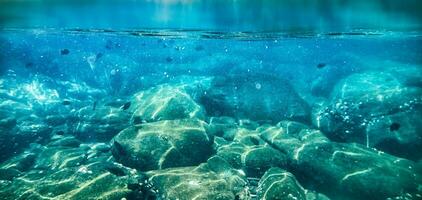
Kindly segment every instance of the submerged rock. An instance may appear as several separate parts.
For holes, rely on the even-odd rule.
[[[171,200],[212,199],[226,200],[239,199],[247,199],[248,195],[246,187],[247,185],[246,178],[240,174],[235,170],[229,170],[219,173],[212,171],[207,164],[202,164],[197,167],[185,167],[151,171],[147,173],[148,179],[148,183],[152,185],[152,190],[156,193],[158,198]]]
[[[298,124],[284,123],[279,123],[278,128],[262,129],[261,137],[279,151],[287,152],[289,160],[289,167],[293,169],[293,172],[296,176],[305,186],[310,185],[314,187],[319,191],[336,198],[347,197],[353,199],[379,199],[394,198],[408,193],[416,198],[418,194],[417,188],[420,183],[420,176],[414,171],[415,163],[411,161],[393,156],[356,144],[350,144],[331,142],[319,131],[306,128],[299,128]],[[294,126],[293,130],[290,126]]]
[[[236,132],[233,139],[233,142],[224,142],[226,143],[219,142],[219,138],[215,139],[216,156],[214,156],[222,159],[229,164],[232,168],[244,171],[248,177],[254,177],[258,178],[268,169],[272,167],[287,167],[287,158],[284,152],[281,152],[275,149],[270,146],[263,140],[259,136],[259,132],[243,128],[239,128]]]
[[[271,168],[267,170],[260,180],[258,184],[258,191],[257,195],[258,199],[273,200],[278,200],[282,199],[291,200],[329,200],[329,198],[324,195],[320,194],[304,189],[296,179],[294,175],[282,169],[278,168]]]
[[[173,167],[189,166],[196,165],[206,160],[212,152],[212,139],[207,134],[205,130],[205,122],[195,119],[184,119],[182,120],[169,120],[143,124],[130,127],[125,129],[115,136],[112,142],[113,146],[112,151],[116,160],[127,166],[135,168],[144,171],[156,169],[163,169]]]
[[[275,123],[284,119],[292,119],[302,121],[309,121],[310,108],[303,99],[299,96],[288,82],[274,76],[262,74],[246,75],[235,75],[215,78],[210,89],[205,92],[200,101],[204,106],[208,114],[212,116],[231,116],[240,119],[246,118],[257,121],[269,121]]]
[[[198,105],[185,90],[181,87],[176,87],[168,85],[161,85],[154,88],[144,91],[138,93],[134,95],[132,106],[130,109],[134,112],[132,117],[135,119],[138,118],[148,122],[162,120],[171,120],[176,119],[195,118],[204,119],[204,112],[201,106]]]
[[[6,199],[82,199],[120,199],[128,197],[133,192],[127,188],[128,178],[127,174],[131,174],[130,170],[113,163],[110,153],[97,154],[94,156],[89,156],[92,149],[83,145],[79,147],[61,146],[56,141],[46,146],[34,145],[26,152],[0,165],[0,178],[8,180],[0,182],[0,197]],[[2,176],[2,172],[7,172],[9,176]]]
[[[10,157],[19,153],[31,143],[36,142],[44,142],[50,138],[51,127],[42,121],[39,117],[35,115],[31,112],[29,106],[8,100],[0,103],[0,151],[2,152],[0,155],[0,161],[3,161]]]
[[[422,90],[419,88],[403,86],[393,75],[386,73],[369,72],[353,75],[348,77],[338,84],[332,94],[331,100],[328,102],[315,107],[313,117],[313,124],[325,132],[333,140],[345,142],[357,142],[365,145],[369,147],[375,147],[393,154],[413,159],[421,158],[422,154],[416,153],[418,149],[422,148],[422,111]],[[393,131],[390,128],[393,123],[400,124],[400,127]]]
[[[73,128],[72,133],[79,139],[86,141],[98,141],[107,142],[125,128],[129,126],[130,122],[130,113],[122,109],[109,106],[103,106],[99,107],[94,110],[93,111],[92,106],[88,106],[79,110],[75,115],[75,121],[72,122]]]

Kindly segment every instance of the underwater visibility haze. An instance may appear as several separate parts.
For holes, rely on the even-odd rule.
[[[170,0],[132,1],[0,0],[0,200],[139,200],[233,200],[413,200],[422,198],[422,2],[414,0],[395,1],[391,0],[356,1],[254,0]]]

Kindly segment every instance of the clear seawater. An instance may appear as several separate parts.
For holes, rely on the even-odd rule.
[[[74,14],[67,4],[59,1],[48,6],[35,2],[22,3],[5,1],[1,10],[0,49],[0,199],[187,199],[303,199],[307,200],[402,199],[422,199],[422,34],[419,30],[419,3],[411,1],[404,8],[392,2],[380,5],[399,6],[396,11],[359,1],[351,7],[340,3],[330,7],[329,2],[314,4],[286,2],[297,6],[281,14],[273,8],[282,5],[271,1],[232,3],[230,9],[220,2],[194,1],[157,6],[159,2],[138,3],[134,2],[116,3],[114,9],[107,3],[96,3],[95,11],[102,20],[86,20],[89,13],[83,2],[76,5],[81,15]],[[350,16],[357,13],[362,14],[367,20],[359,20]],[[284,17],[292,18],[278,24],[275,19]],[[373,15],[369,10],[379,8]]]

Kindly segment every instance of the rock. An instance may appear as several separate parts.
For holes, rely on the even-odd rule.
[[[304,200],[329,200],[325,195],[320,194],[304,189],[296,179],[294,175],[282,169],[273,167],[267,170],[258,183],[257,196],[258,199],[275,200],[279,199]]]
[[[154,88],[144,91],[135,94],[133,98],[133,107],[130,109],[134,112],[132,117],[134,120],[138,118],[137,122],[138,121],[145,121],[149,122],[163,120],[184,119],[188,118],[191,119],[193,118],[204,119],[204,112],[201,106],[198,105],[186,92],[182,87],[175,87],[168,85],[161,85]]]
[[[7,199],[44,199],[46,198],[53,199],[121,199],[130,196],[131,191],[127,188],[128,175],[133,173],[129,169],[114,163],[110,154],[103,154],[87,160],[86,155],[89,149],[82,147],[54,146],[50,146],[32,145],[30,155],[26,152],[4,163],[0,167],[0,177],[10,181],[0,183],[0,197]],[[2,176],[2,172],[6,172],[8,177]]]
[[[279,124],[279,128],[263,129],[261,133],[261,137],[279,151],[286,152],[289,160],[289,168],[293,169],[293,172],[302,184],[307,185],[311,185],[320,191],[332,197],[344,197],[360,199],[383,199],[396,197],[408,193],[412,195],[417,195],[417,176],[414,170],[414,162],[377,151],[357,144],[353,144],[330,142],[320,131],[307,128],[290,131],[286,125]]]
[[[247,195],[246,184],[246,178],[234,170],[217,173],[209,169],[207,164],[202,164],[197,167],[187,167],[158,170],[147,172],[148,179],[148,183],[152,185],[152,190],[156,193],[158,198],[173,200],[180,199],[180,200],[201,199],[217,199],[221,200],[228,199],[226,200],[237,199],[246,199]]]
[[[83,141],[100,142],[107,142],[125,128],[129,126],[130,122],[130,113],[119,108],[108,106],[100,106],[94,110],[93,110],[92,106],[88,106],[79,110],[76,114],[76,121],[73,122],[73,134],[79,139]]]
[[[81,102],[73,97],[81,97],[82,90],[85,96],[91,97],[90,91],[79,84],[63,83],[59,81],[43,75],[20,75],[15,74],[2,77],[0,81],[0,135],[5,135],[0,137],[0,149],[2,153],[0,156],[0,161],[5,160],[14,155],[18,154],[31,143],[45,143],[49,140],[51,136],[58,132],[59,127],[65,128],[62,131],[69,133],[68,124],[76,121],[72,121],[72,110],[81,107]],[[64,97],[71,103],[66,106],[62,104]],[[74,88],[71,87],[79,88],[78,94],[73,93]]]
[[[391,74],[379,72],[368,72],[366,73],[355,74],[346,78],[337,85],[334,90],[330,101],[314,107],[313,124],[329,136],[330,139],[343,142],[355,142],[363,144],[369,147],[374,147],[392,154],[416,160],[422,157],[422,154],[414,152],[422,147],[422,112],[422,89],[414,87],[407,87],[403,85]],[[398,124],[400,127],[396,130],[390,130],[391,124]]]
[[[24,198],[25,199],[44,199],[46,198],[57,199],[122,199],[130,193],[130,190],[126,188],[126,179],[114,175],[109,172],[96,172],[81,170],[76,169],[78,168],[68,168],[61,170],[52,172],[38,171],[32,171],[24,176],[22,177],[16,178],[4,189],[0,190],[0,194],[3,198],[10,199]]]
[[[18,170],[11,168],[4,169],[0,168],[0,180],[10,180],[8,181],[14,180],[12,179],[21,175],[21,172]]]
[[[110,149],[111,148],[110,145],[103,143],[98,143],[94,145],[91,148],[95,150],[95,151],[102,152],[108,152]]]
[[[51,127],[45,124],[39,117],[35,115],[31,115],[30,112],[20,108],[21,107],[13,107],[13,104],[7,104],[3,102],[4,104],[0,105],[0,116],[8,116],[4,118],[0,124],[0,151],[1,149],[0,161],[3,161],[23,151],[24,148],[28,147],[29,144],[33,142],[44,142],[50,138]]]
[[[301,121],[309,121],[309,115],[310,111],[309,107],[306,103],[294,90],[287,81],[274,76],[257,73],[253,75],[249,74],[220,77],[215,78],[211,87],[202,97],[200,101],[205,108],[208,115],[215,116],[231,116],[238,119],[246,118],[252,120],[270,122],[275,123],[284,119],[293,119]]]
[[[211,117],[209,121],[209,125],[207,127],[207,133],[211,135],[216,136],[222,137],[228,140],[232,141],[235,133],[238,127],[236,120],[230,117]]]
[[[206,160],[212,152],[212,139],[207,134],[205,130],[205,122],[195,119],[183,119],[181,120],[169,120],[143,124],[130,127],[125,129],[115,136],[112,142],[113,146],[112,151],[116,160],[127,166],[135,168],[143,171],[173,167],[189,166],[196,165]]]
[[[71,147],[79,147],[79,146],[81,143],[82,142],[78,140],[71,136],[63,137],[63,136],[59,138],[56,138],[56,140],[50,142],[49,145],[50,146],[54,146]]]
[[[258,132],[246,129],[240,128],[237,132],[234,138],[232,143],[217,145],[217,150],[216,156],[217,156],[225,160],[232,168],[241,170],[245,172],[248,177],[261,177],[264,172],[268,169],[272,167],[287,167],[287,158],[284,152],[279,151],[266,144],[266,142],[259,137]]]

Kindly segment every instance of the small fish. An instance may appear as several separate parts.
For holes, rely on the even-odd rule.
[[[95,110],[97,105],[97,101],[94,101],[93,106],[93,110]]]
[[[204,47],[201,45],[197,45],[195,48],[196,51],[200,51],[204,50]]]
[[[68,100],[63,100],[62,105],[65,105],[66,106],[71,104],[72,103]]]
[[[173,60],[173,58],[169,57],[167,57],[166,60],[168,62],[172,62]]]
[[[35,65],[31,62],[30,62],[26,64],[25,67],[26,68],[31,68]]]
[[[71,52],[67,49],[63,49],[60,51],[61,55],[67,55]]]
[[[126,110],[131,106],[131,102],[128,102],[126,103],[120,107],[122,110]]]
[[[392,131],[396,131],[399,130],[400,126],[400,124],[395,122],[390,125],[390,129],[391,133]]]
[[[321,69],[327,66],[326,65],[325,63],[319,63],[317,66],[318,69]]]
[[[103,56],[103,53],[97,53],[96,56],[96,60],[97,60]]]

